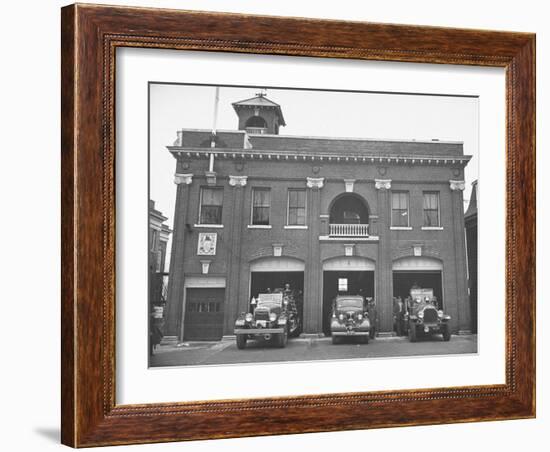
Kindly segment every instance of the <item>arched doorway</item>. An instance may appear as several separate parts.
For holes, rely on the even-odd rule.
[[[305,264],[301,259],[290,257],[266,257],[253,260],[250,265],[250,272],[262,272],[285,271],[293,272],[298,271],[304,271]]]
[[[375,297],[374,280],[375,262],[368,258],[356,256],[342,256],[328,259],[323,262],[323,331],[326,335],[330,335],[330,323],[331,307],[332,301],[336,295],[361,295],[365,297]]]
[[[393,282],[393,297],[401,297],[404,301],[409,295],[410,290],[414,285],[420,288],[433,289],[437,301],[440,309],[444,307],[444,298],[442,279],[443,266],[441,260],[435,258],[422,256],[411,256],[398,259],[394,261],[392,266]]]
[[[335,198],[331,204],[329,211],[329,236],[354,237],[361,237],[368,236],[369,210],[368,205],[362,197],[354,193],[344,193]]]
[[[259,293],[267,293],[276,289],[285,287],[285,284],[289,284],[291,289],[295,291],[302,302],[296,304],[303,322],[303,304],[304,274],[305,264],[302,260],[291,257],[265,257],[253,261],[250,265],[250,292],[249,299],[253,297],[257,298]]]
[[[250,297],[257,297],[258,293],[262,293],[279,288],[284,288],[286,284],[290,284],[292,289],[303,292],[304,271],[305,267],[304,262],[296,258],[288,257],[268,257],[258,259],[252,262],[250,266],[251,279],[250,292]]]

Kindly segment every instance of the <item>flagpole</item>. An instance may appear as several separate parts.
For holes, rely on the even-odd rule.
[[[219,87],[215,88],[214,111],[212,128],[211,141],[211,148],[216,148],[217,119],[218,114],[219,96]],[[213,172],[214,168],[214,154],[212,151],[210,154],[209,168],[209,172]]]

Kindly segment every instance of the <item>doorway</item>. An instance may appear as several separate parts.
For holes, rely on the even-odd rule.
[[[361,295],[364,297],[374,297],[374,271],[323,271],[323,333],[330,337],[330,321],[332,306],[332,302],[337,295]]]
[[[185,316],[184,339],[194,341],[216,341],[222,339],[224,312],[224,304],[225,288],[187,288]]]
[[[433,289],[434,295],[437,299],[438,309],[443,309],[442,273],[438,270],[434,270],[430,271],[393,271],[393,297],[399,297],[403,300],[409,297],[411,287],[416,286],[420,288]]]

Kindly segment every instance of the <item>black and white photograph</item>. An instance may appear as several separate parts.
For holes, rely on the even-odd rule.
[[[149,106],[149,162],[148,245],[148,367],[227,365],[232,364],[466,355],[478,353],[477,238],[478,233],[479,99],[476,95],[459,95],[303,89],[289,87],[208,85],[150,82],[148,86]]]

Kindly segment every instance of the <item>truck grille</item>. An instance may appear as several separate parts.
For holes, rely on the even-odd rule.
[[[427,323],[436,323],[438,320],[438,311],[432,308],[428,308],[424,310],[424,322]]]
[[[265,310],[256,310],[254,313],[255,320],[262,320],[266,321],[269,320],[269,312]]]

